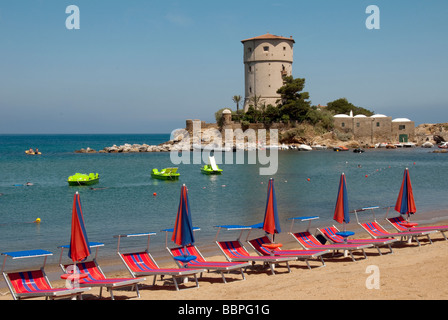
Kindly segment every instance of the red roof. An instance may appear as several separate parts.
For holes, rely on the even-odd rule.
[[[285,40],[292,41],[294,44],[295,42],[292,37],[288,38],[280,36],[274,35],[268,33],[263,35],[247,39],[240,41],[243,43],[247,41],[254,40]]]

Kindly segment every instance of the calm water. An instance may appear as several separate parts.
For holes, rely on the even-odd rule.
[[[105,247],[100,251],[103,258],[116,258],[116,240],[112,235],[156,231],[158,236],[151,238],[151,252],[166,257],[164,228],[173,227],[182,183],[187,184],[194,225],[202,228],[195,237],[198,245],[212,244],[216,231],[212,226],[222,224],[251,224],[261,222],[264,214],[268,176],[258,176],[259,165],[219,165],[224,171],[223,176],[208,176],[201,174],[199,164],[179,164],[180,180],[175,182],[154,180],[149,176],[152,169],[170,166],[170,153],[104,154],[74,154],[74,150],[89,147],[99,150],[112,144],[136,143],[158,144],[170,138],[165,135],[0,135],[0,242],[0,252],[42,248],[54,252],[56,262],[59,254],[57,246],[67,244],[70,238],[70,221],[74,193],[79,190],[89,241],[105,242]],[[395,204],[405,167],[409,167],[418,213],[414,220],[429,218],[432,211],[442,216],[448,204],[447,191],[448,154],[431,153],[431,149],[408,148],[392,150],[378,149],[359,154],[351,152],[317,151],[307,152],[279,151],[279,169],[274,177],[278,208],[284,234],[289,230],[288,218],[300,216],[319,215],[321,224],[331,224],[341,172],[346,174],[350,210],[377,205],[384,207]],[[92,190],[88,187],[68,187],[67,177],[77,172],[83,173],[96,172],[100,174],[100,183],[94,186],[102,190]],[[123,251],[145,247],[146,239],[122,240]],[[43,154],[39,156],[26,156],[24,150],[37,147]],[[39,225],[31,223],[39,217],[43,222]],[[32,181],[33,186],[18,186]]]

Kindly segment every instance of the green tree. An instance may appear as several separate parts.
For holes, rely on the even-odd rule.
[[[280,119],[280,112],[278,108],[273,106],[274,105],[269,104],[264,111],[265,122],[267,123],[278,122]]]
[[[358,107],[349,102],[346,98],[340,98],[338,99],[327,103],[327,110],[333,111],[336,114],[346,114],[348,115],[352,110],[354,115],[360,114],[368,116],[372,116],[374,113],[371,111],[361,107]]]
[[[305,78],[299,78],[295,79],[291,76],[286,76],[288,77],[284,77],[284,85],[278,89],[277,93],[281,95],[281,102],[279,106],[282,115],[288,115],[290,120],[297,120],[301,122],[305,121],[307,119],[306,116],[310,109],[309,92],[302,92],[305,86]]]
[[[256,95],[252,96],[249,99],[250,102],[253,102],[253,105],[255,109],[258,109],[258,107],[261,101],[261,95],[258,96]]]
[[[236,102],[237,112],[237,117],[239,121],[239,104],[242,98],[240,95],[236,95],[232,97],[232,99],[234,102],[235,104]]]
[[[258,123],[260,119],[262,116],[262,112],[259,110],[258,110],[251,105],[248,109],[246,113],[244,115],[244,119],[242,119],[251,123]]]

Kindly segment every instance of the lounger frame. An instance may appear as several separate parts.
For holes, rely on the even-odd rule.
[[[444,239],[448,241],[448,239],[445,233],[447,230],[448,232],[448,226],[444,225],[445,226],[420,226],[414,227],[410,230],[416,231],[430,231],[434,230],[439,232],[443,235]],[[401,224],[406,222],[406,220],[401,216],[398,217],[388,218],[385,219],[399,232],[404,232],[409,231],[409,229]]]
[[[244,271],[251,263],[235,262],[207,261],[196,246],[188,245],[190,246],[171,248],[167,247],[168,251],[173,258],[177,256],[184,255],[192,255],[198,258],[194,260],[183,266],[178,260],[174,260],[179,267],[194,268],[203,268],[210,272],[216,272],[220,274],[224,283],[227,283],[224,273],[238,272],[242,275],[242,280],[246,280],[245,276]]]
[[[392,254],[393,250],[391,245],[399,240],[392,238],[379,238],[377,239],[348,239],[347,242],[349,244],[372,244],[378,251],[379,255],[383,255],[379,247],[389,247],[389,253]],[[339,231],[335,225],[331,227],[321,228],[317,228],[318,232],[324,236],[330,243],[337,244],[343,244],[344,242],[342,237],[336,234]]]
[[[7,252],[1,254],[5,256],[2,268],[2,273],[9,289],[14,300],[19,300],[31,298],[42,297],[53,300],[57,299],[78,297],[78,299],[82,300],[82,293],[90,289],[90,287],[84,288],[53,288],[45,272],[45,268],[47,257],[52,255],[51,252],[44,250],[25,250],[27,251]],[[43,257],[44,261],[42,267],[36,270],[14,271],[5,271],[6,259],[9,257],[16,259]]]
[[[61,250],[59,261],[59,265],[63,272],[67,273],[69,270],[73,270],[72,266],[76,267],[78,272],[82,274],[88,274],[89,276],[84,279],[79,279],[79,283],[80,287],[99,287],[100,291],[99,298],[102,298],[102,291],[104,286],[111,296],[111,300],[115,300],[113,290],[129,287],[133,287],[136,292],[138,298],[140,298],[138,284],[146,279],[144,278],[107,278],[105,274],[102,270],[97,261],[98,249],[104,245],[103,243],[95,242],[89,242],[90,249],[95,248],[95,256],[89,261],[78,263],[74,266],[73,264],[62,264],[63,250],[69,248],[69,245],[59,246]]]
[[[270,239],[266,235],[261,237],[252,239],[247,241],[252,248],[261,256],[270,256],[272,255],[282,257],[294,257],[298,260],[304,261],[307,265],[308,269],[313,269],[312,268],[309,262],[310,259],[317,259],[321,261],[322,265],[317,267],[322,267],[326,266],[325,261],[324,263],[323,255],[329,253],[329,250],[284,250],[279,248],[272,252],[262,246],[262,244],[271,243]]]
[[[217,245],[228,261],[233,262],[251,262],[253,266],[258,262],[262,263],[265,267],[267,264],[270,268],[272,275],[275,275],[275,265],[282,263],[285,263],[289,272],[291,272],[289,262],[297,259],[294,257],[289,257],[267,256],[269,257],[261,256],[253,256],[249,254],[249,253],[242,243],[238,240],[234,240],[232,241],[216,241]]]
[[[164,276],[171,276],[172,280],[177,291],[194,288],[199,288],[199,283],[196,275],[206,271],[205,269],[169,268],[160,268],[150,253],[149,248],[150,236],[157,233],[140,233],[138,234],[118,235],[113,237],[118,238],[117,253],[128,270],[133,277],[154,276],[153,283],[154,286],[158,275],[162,280]],[[147,248],[144,251],[127,253],[120,252],[120,238],[139,237],[141,236],[148,236]],[[193,276],[195,281],[195,286],[192,287],[180,288],[177,280],[180,279],[186,280],[189,276]]]

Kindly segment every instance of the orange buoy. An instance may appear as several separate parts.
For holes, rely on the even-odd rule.
[[[156,196],[158,194],[155,192],[154,191],[153,196]]]

